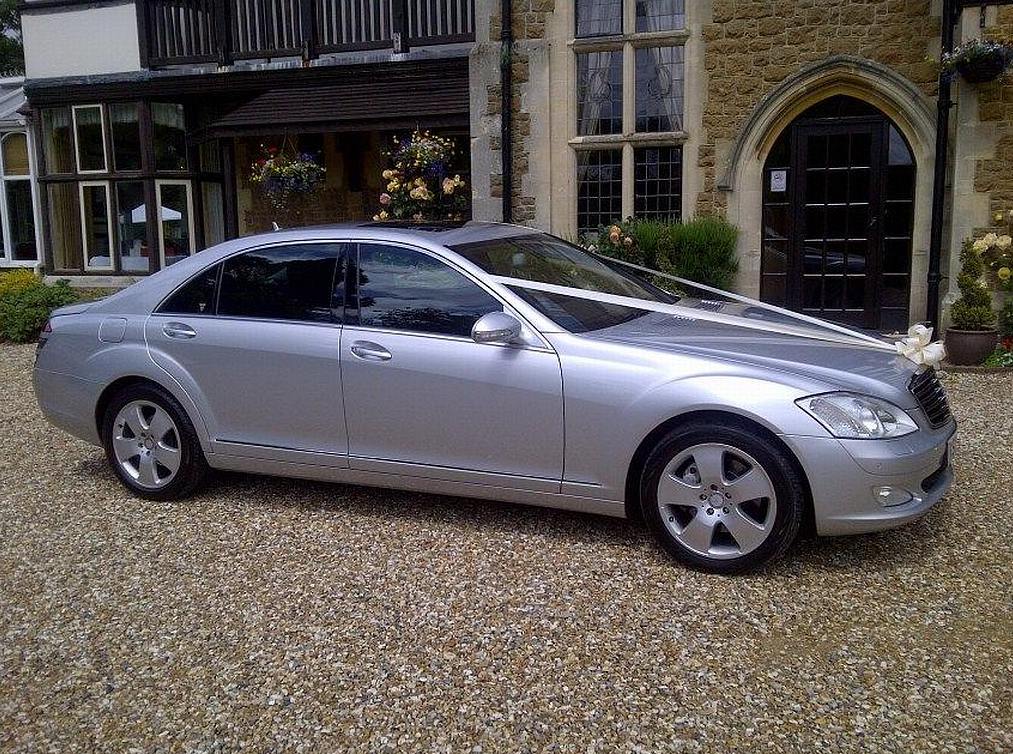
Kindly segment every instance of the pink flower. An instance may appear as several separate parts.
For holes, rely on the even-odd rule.
[[[387,193],[382,193],[379,198],[380,205],[388,206],[391,202],[391,196]]]

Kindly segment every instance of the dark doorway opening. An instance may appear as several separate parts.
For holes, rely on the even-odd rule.
[[[879,331],[902,330],[908,327],[915,175],[913,153],[898,128],[878,109],[853,97],[835,96],[816,104],[797,118],[779,137],[766,160],[763,173],[763,233],[761,267],[761,297],[764,301],[841,323]]]

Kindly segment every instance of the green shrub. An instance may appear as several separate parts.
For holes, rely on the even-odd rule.
[[[19,342],[27,342],[36,338],[53,310],[77,300],[77,295],[66,280],[61,280],[52,285],[48,285],[30,271],[18,270],[0,274],[0,340]]]
[[[685,223],[673,226],[674,250],[662,260],[662,271],[721,289],[730,289],[739,266],[736,251],[739,230],[719,217],[702,216]]]
[[[601,228],[597,238],[591,239],[599,253],[719,288],[728,289],[731,285],[738,268],[736,253],[738,230],[721,218],[702,216],[683,223],[633,219]]]
[[[1008,338],[1013,338],[1013,297],[1009,297],[1006,301],[999,313],[999,325],[1001,336]]]
[[[952,325],[955,329],[966,330],[986,330],[993,326],[997,318],[991,306],[991,296],[982,280],[985,267],[980,255],[969,240],[964,242],[960,256],[963,267],[957,279],[957,285],[961,295],[951,308]]]

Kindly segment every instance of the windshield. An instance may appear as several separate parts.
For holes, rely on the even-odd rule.
[[[664,303],[674,303],[677,297],[628,272],[618,269],[579,248],[547,234],[534,234],[494,239],[449,247],[454,251],[478,266],[488,274]]]

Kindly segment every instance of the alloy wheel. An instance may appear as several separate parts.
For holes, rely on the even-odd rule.
[[[136,400],[128,403],[121,408],[114,421],[112,445],[115,457],[122,470],[139,486],[147,490],[156,490],[165,487],[176,477],[181,465],[180,435],[175,422],[165,409],[150,401]]]
[[[732,446],[718,443],[706,443],[693,446],[679,452],[666,466],[658,482],[657,503],[664,523],[671,534],[682,546],[699,555],[719,559],[737,558],[756,550],[771,535],[776,517],[776,495],[773,483],[763,467],[749,454]]]

